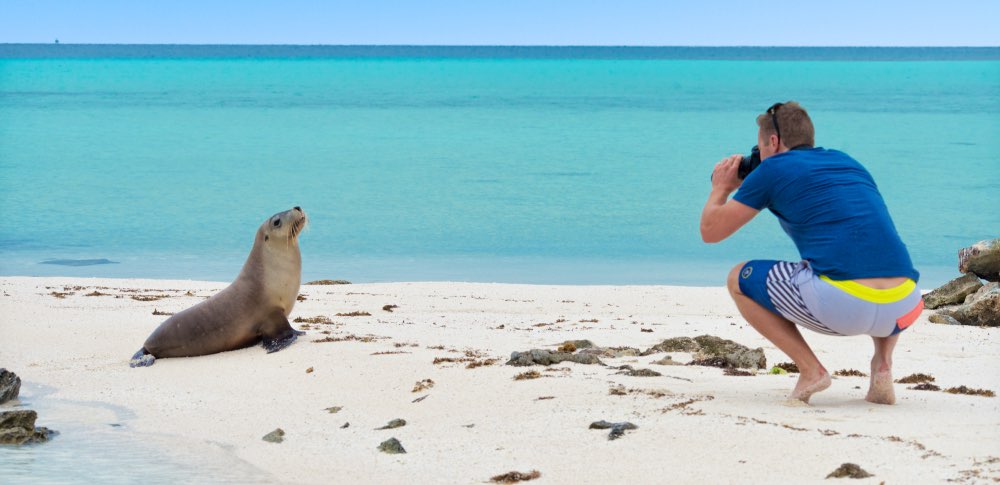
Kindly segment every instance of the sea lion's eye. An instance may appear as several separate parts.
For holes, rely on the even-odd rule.
[[[281,223],[281,221],[280,219],[276,219],[273,224],[275,228],[276,227],[280,227]]]

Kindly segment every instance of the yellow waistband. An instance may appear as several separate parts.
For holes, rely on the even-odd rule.
[[[866,301],[882,304],[895,302],[901,300],[910,294],[916,287],[916,283],[912,279],[908,279],[897,287],[885,289],[877,289],[868,287],[851,280],[833,280],[824,275],[820,275],[820,279],[834,286],[851,295]]]

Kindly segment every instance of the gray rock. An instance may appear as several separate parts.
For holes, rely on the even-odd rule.
[[[961,322],[950,316],[946,314],[940,313],[934,313],[929,316],[928,319],[931,323],[943,324],[952,325],[961,325]]]
[[[1000,281],[1000,238],[995,239],[980,241],[969,247],[961,249],[958,254],[959,264],[959,271],[963,273],[973,273],[982,278],[994,282]]]
[[[689,337],[678,337],[676,338],[667,339],[645,351],[640,354],[644,356],[659,352],[696,352],[701,346],[693,339]]]
[[[19,377],[14,373],[4,368],[0,368],[0,404],[1,404],[18,397],[21,381]]]
[[[842,478],[846,477],[854,479],[861,479],[874,476],[874,475],[866,471],[856,464],[852,463],[843,463],[842,465],[832,472],[825,478]]]
[[[273,443],[279,443],[283,442],[283,437],[286,433],[280,428],[278,428],[273,431],[269,433],[262,438],[265,441]]]
[[[514,366],[547,365],[557,364],[566,361],[584,364],[595,364],[604,365],[596,355],[590,354],[575,354],[564,352],[552,352],[547,350],[537,349],[532,349],[525,352],[512,352],[510,360],[505,364]]]
[[[934,309],[943,306],[963,303],[968,296],[973,294],[984,286],[979,277],[972,273],[966,273],[966,274],[947,283],[923,296],[925,307],[929,309]]]
[[[639,428],[631,422],[621,422],[613,423],[602,420],[600,421],[594,422],[590,425],[589,429],[611,429],[608,440],[614,440],[624,436],[624,432],[627,430],[634,430]]]
[[[397,419],[399,418],[391,420],[387,425],[375,429],[378,430],[393,429],[405,426],[408,423],[403,419]]]
[[[595,348],[590,348],[580,351],[581,354],[586,354],[609,358],[634,357],[640,355],[639,349],[627,347],[613,347],[609,348],[593,347]]]
[[[399,454],[406,453],[406,451],[401,444],[398,439],[393,437],[381,443],[378,448],[382,452],[390,454]]]
[[[703,335],[695,338],[681,337],[665,340],[645,351],[641,355],[648,355],[659,352],[692,352],[695,365],[710,365],[722,367],[752,368],[759,369],[766,368],[766,359],[762,348],[752,349],[732,341],[709,335]]]
[[[1000,283],[993,282],[984,286],[974,294],[969,302],[958,307],[941,310],[937,314],[950,317],[964,325],[996,327],[1000,325]]]
[[[577,349],[587,349],[595,347],[595,346],[591,341],[587,340],[567,340],[562,344],[563,346],[570,345],[574,346]]]
[[[732,341],[709,335],[703,335],[693,339],[701,346],[695,355],[695,359],[706,359],[716,357],[722,357],[729,367],[763,369],[767,368],[765,355],[762,348],[752,349]]]
[[[57,434],[57,432],[44,427],[35,427],[34,425],[37,418],[37,413],[32,410],[16,410],[10,411],[0,412],[0,444],[5,445],[19,445],[39,443],[47,441]]]
[[[620,372],[615,373],[629,376],[640,377],[653,377],[662,376],[662,374],[658,372],[648,369],[635,369],[628,365],[624,365],[618,368]]]

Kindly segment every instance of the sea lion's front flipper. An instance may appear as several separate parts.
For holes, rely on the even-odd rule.
[[[129,364],[131,368],[140,367],[152,366],[155,362],[155,357],[151,354],[147,352],[145,348],[142,348],[133,355],[131,359]]]
[[[261,334],[264,347],[268,353],[276,352],[285,348],[295,341],[298,335],[305,334],[305,332],[296,330],[291,326],[283,312],[275,311],[261,327]]]

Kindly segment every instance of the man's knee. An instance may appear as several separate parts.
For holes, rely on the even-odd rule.
[[[727,278],[727,287],[731,294],[742,294],[739,287],[739,279],[742,269],[746,262],[741,262],[732,268]]]

